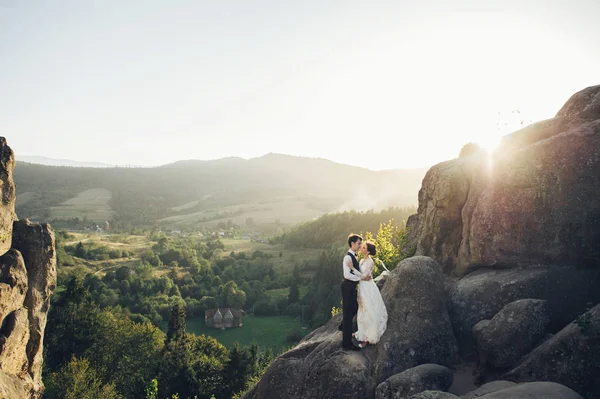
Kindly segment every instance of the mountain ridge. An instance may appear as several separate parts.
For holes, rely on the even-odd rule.
[[[17,212],[19,217],[51,220],[87,217],[102,222],[107,216],[112,220],[135,221],[134,225],[153,225],[160,221],[176,226],[191,226],[209,220],[227,219],[235,214],[239,223],[250,217],[289,225],[312,219],[328,212],[351,210],[383,209],[392,206],[416,206],[417,194],[427,169],[418,169],[375,171],[361,167],[342,164],[321,158],[302,157],[271,153],[264,156],[247,160],[235,157],[209,161],[199,160],[187,160],[156,167],[126,168],[121,167],[105,168],[50,166],[19,162],[14,172],[18,195]]]
[[[422,170],[426,171],[429,167],[399,168],[393,168],[377,170],[362,166],[343,163],[326,158],[287,154],[274,152],[270,152],[263,155],[255,157],[247,158],[236,156],[230,156],[213,159],[183,159],[159,165],[148,165],[112,164],[104,162],[81,161],[69,159],[55,158],[44,156],[35,155],[27,156],[20,156],[17,162],[48,166],[63,167],[92,168],[138,168],[145,169],[201,165],[252,162],[258,162],[266,160],[298,160],[315,161],[367,170],[375,172],[397,172]]]

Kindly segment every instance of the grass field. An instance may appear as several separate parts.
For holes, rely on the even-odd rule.
[[[191,318],[187,320],[187,331],[198,335],[205,334],[215,338],[226,347],[230,348],[233,344],[236,341],[243,345],[249,345],[255,342],[260,346],[266,348],[270,348],[276,353],[296,343],[294,342],[287,342],[286,338],[289,331],[301,329],[301,325],[300,321],[290,316],[273,316],[269,317],[255,316],[246,316],[243,320],[243,326],[238,328],[234,328],[223,330],[211,328],[205,326],[203,317]],[[304,330],[307,334],[310,330]]]
[[[109,220],[115,215],[109,204],[113,194],[110,191],[103,188],[96,188],[87,190],[80,193],[75,197],[68,200],[59,205],[50,208],[51,219],[66,219],[76,217],[82,219],[86,217],[90,220]]]
[[[300,263],[305,260],[316,261],[321,251],[317,250],[304,249],[300,250],[286,249],[282,244],[274,245],[247,240],[226,238],[220,240],[225,246],[224,256],[229,254],[232,251],[237,252],[244,252],[250,255],[256,251],[262,251],[271,254],[276,271],[292,271],[294,264]],[[301,274],[308,276],[312,273],[305,273],[301,270]]]
[[[269,202],[250,202],[238,205],[227,206],[216,209],[195,211],[185,214],[171,216],[158,220],[159,222],[174,226],[190,226],[199,224],[202,225],[213,225],[220,221],[232,220],[235,224],[244,225],[247,218],[252,218],[256,222],[262,224],[266,223],[268,224],[273,223],[278,220],[285,224],[292,225],[322,216],[324,212],[311,208],[306,202],[293,197],[276,198]],[[197,204],[190,202],[171,209],[178,211],[182,211],[192,208]],[[230,214],[219,219],[215,219],[216,213]]]
[[[18,196],[18,200],[17,205],[24,205],[35,197],[35,193],[31,192],[23,192],[25,193],[20,193]]]

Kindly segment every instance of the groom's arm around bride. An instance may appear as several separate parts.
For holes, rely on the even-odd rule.
[[[350,234],[348,238],[348,243],[349,249],[343,260],[343,278],[341,284],[342,304],[343,318],[341,328],[343,335],[343,339],[342,344],[343,348],[351,350],[360,350],[360,348],[352,343],[353,318],[356,314],[358,309],[357,294],[357,287],[358,283],[362,278],[351,269],[359,270],[359,263],[357,259],[357,252],[362,242],[362,237],[356,234]]]

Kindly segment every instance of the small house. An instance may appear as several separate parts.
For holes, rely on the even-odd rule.
[[[205,325],[209,327],[216,328],[224,329],[226,328],[241,327],[243,318],[245,316],[245,312],[243,310],[228,308],[218,308],[214,309],[210,309],[205,311]]]

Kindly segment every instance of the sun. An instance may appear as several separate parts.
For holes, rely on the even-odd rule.
[[[478,145],[484,149],[488,151],[492,151],[496,150],[499,146],[501,141],[502,136],[498,135],[488,135],[490,136],[480,138],[477,142]]]

